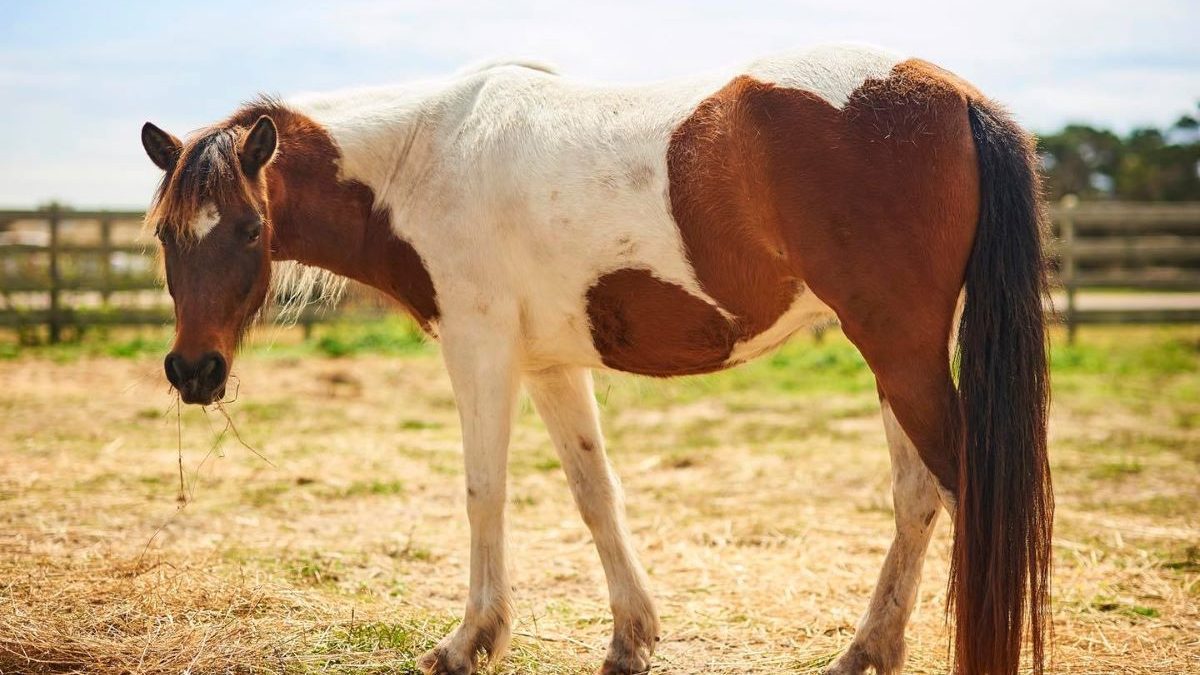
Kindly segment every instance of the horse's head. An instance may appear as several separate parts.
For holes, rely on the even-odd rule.
[[[208,404],[223,396],[234,352],[243,334],[264,303],[271,279],[271,229],[267,214],[267,182],[264,170],[276,152],[277,132],[271,117],[261,116],[253,126],[224,125],[202,130],[184,143],[148,122],[142,129],[142,143],[151,160],[165,173],[146,220],[161,241],[168,289],[175,303],[176,329],[174,344],[164,363],[167,378],[186,403]]]

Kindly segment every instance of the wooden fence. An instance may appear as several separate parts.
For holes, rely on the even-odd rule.
[[[78,332],[95,325],[140,325],[169,323],[173,317],[168,295],[162,290],[154,254],[155,242],[143,233],[141,211],[78,211],[55,205],[40,210],[0,211],[0,327],[33,334],[44,329],[48,341],[57,342],[72,330]],[[1079,325],[1093,323],[1132,323],[1200,322],[1200,294],[1168,297],[1146,291],[1200,291],[1200,203],[1152,204],[1099,202],[1081,203],[1070,196],[1050,209],[1057,235],[1051,250],[1055,260],[1055,277],[1065,298],[1054,305],[1072,335]],[[1104,303],[1087,302],[1098,291],[1107,291]],[[306,326],[322,318],[310,314],[302,321]]]
[[[66,329],[105,324],[161,324],[173,317],[158,278],[150,244],[141,234],[142,211],[76,211],[53,205],[43,209],[26,211],[0,211],[0,326],[26,332],[45,326],[50,342],[58,342]]]
[[[174,320],[170,296],[164,290],[156,254],[157,243],[143,230],[143,211],[75,210],[53,205],[40,210],[0,211],[0,328],[17,332],[23,341],[56,343],[96,326],[164,325]],[[296,320],[308,332],[317,323],[333,315],[322,308],[308,308]],[[355,302],[356,316],[374,313],[379,303]]]
[[[1152,203],[1081,202],[1069,195],[1050,209],[1056,236],[1050,252],[1055,264],[1055,279],[1066,300],[1056,309],[1072,338],[1079,325],[1107,323],[1200,323],[1200,295],[1165,293],[1183,291],[1200,294],[1200,203]]]

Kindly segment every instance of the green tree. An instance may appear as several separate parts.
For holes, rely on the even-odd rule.
[[[1122,137],[1109,130],[1078,124],[1068,125],[1058,132],[1041,136],[1038,140],[1038,149],[1042,159],[1048,197],[1057,198],[1067,194],[1076,194],[1083,198],[1109,198],[1148,201],[1200,201],[1200,103],[1196,113],[1183,115],[1168,129],[1138,128]]]

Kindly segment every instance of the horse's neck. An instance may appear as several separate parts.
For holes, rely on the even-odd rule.
[[[436,105],[425,86],[363,91],[301,100],[273,112],[280,129],[281,148],[269,171],[275,260],[294,260],[373,286],[409,306],[418,319],[427,321],[431,310],[405,290],[424,287],[425,280],[410,278],[415,270],[397,269],[396,260],[409,261],[415,254],[407,243],[393,237],[392,213],[378,208],[384,190],[409,184],[409,175],[423,160],[420,154],[432,107]]]

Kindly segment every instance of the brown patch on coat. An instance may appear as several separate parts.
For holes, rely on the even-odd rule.
[[[595,450],[594,443],[589,439],[585,437],[579,437],[579,446],[581,451],[586,452],[591,452]]]
[[[691,263],[703,290],[740,321],[740,334],[748,337],[768,329],[793,301],[801,279],[788,259],[787,225],[775,200],[779,178],[773,148],[804,131],[806,121],[795,118],[796,113],[836,119],[837,112],[826,104],[809,106],[807,94],[796,102],[762,95],[766,92],[781,92],[785,98],[800,92],[773,88],[743,75],[704,102],[672,135],[667,157],[671,208]],[[771,121],[773,114],[789,115],[779,126]]]
[[[664,376],[709,372],[721,369],[738,335],[732,326],[716,309],[679,286],[659,279],[648,270],[631,268],[618,270],[604,275],[587,292],[587,302],[593,343],[602,356],[605,364],[616,369],[640,374]]]
[[[929,63],[914,60],[898,64],[888,78],[865,81],[840,111],[812,92],[782,88],[741,75],[703,102],[673,133],[667,154],[670,205],[687,253],[702,289],[736,319],[729,323],[710,305],[642,270],[622,270],[604,275],[587,295],[594,342],[606,366],[639,373],[677,375],[722,368],[734,345],[769,328],[786,311],[805,284],[835,311],[874,367],[916,347],[943,355],[974,231],[978,205],[977,171],[965,105],[974,90]],[[909,432],[919,447],[936,443]],[[931,420],[942,419],[947,398],[938,407]],[[895,385],[880,384],[895,399]],[[953,475],[943,465],[938,477]],[[943,400],[944,390],[930,397]]]

